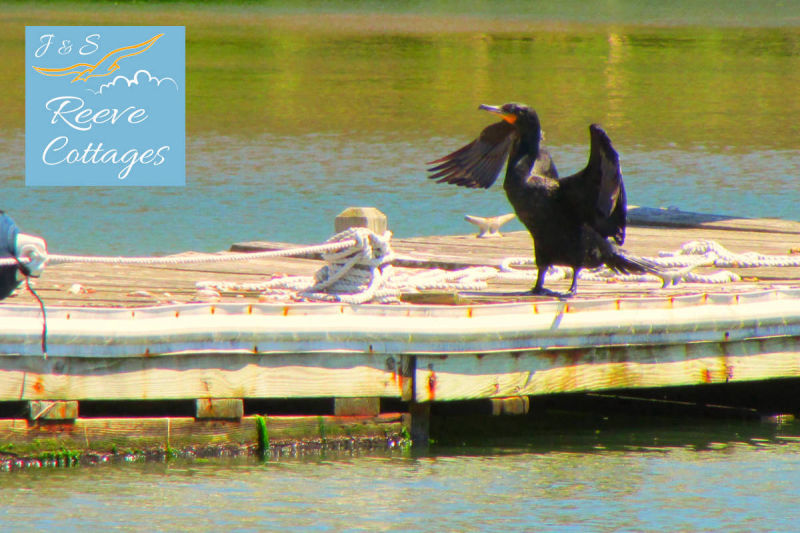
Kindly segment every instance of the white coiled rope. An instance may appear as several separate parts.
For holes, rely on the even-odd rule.
[[[399,301],[400,294],[437,289],[460,290],[479,290],[488,287],[486,280],[496,276],[497,270],[491,267],[473,267],[457,271],[406,269],[395,268],[389,264],[395,257],[390,245],[391,233],[377,235],[364,228],[351,228],[332,237],[332,241],[351,239],[356,242],[352,247],[341,251],[322,254],[327,265],[316,272],[314,277],[304,276],[287,276],[256,283],[237,283],[210,281],[197,282],[196,287],[201,291],[258,291],[268,299],[291,300],[335,301],[354,304],[370,302],[386,303]]]
[[[29,257],[19,258],[22,263],[43,259],[48,264],[71,263],[99,263],[121,265],[169,265],[225,262],[265,258],[321,254],[326,265],[313,276],[284,276],[257,283],[237,283],[222,281],[203,281],[195,284],[199,291],[237,291],[260,292],[265,296],[277,299],[293,299],[342,302],[355,304],[369,302],[396,302],[401,294],[426,290],[480,290],[486,288],[488,279],[532,280],[536,278],[535,261],[530,258],[505,258],[498,268],[484,266],[452,271],[437,269],[399,269],[389,265],[395,256],[391,248],[391,231],[379,236],[364,228],[350,228],[317,245],[265,252],[185,255],[164,257],[110,257],[49,254],[45,251],[29,251]],[[727,271],[699,275],[688,270],[700,266],[735,267],[800,267],[800,255],[768,255],[751,252],[739,254],[730,251],[714,241],[701,240],[688,242],[673,252],[660,252],[659,257],[647,259],[665,268],[687,268],[681,275],[683,281],[702,283],[726,283],[742,279],[737,274]],[[582,270],[578,275],[580,280],[656,281],[660,278],[650,274],[619,274],[604,267],[590,270]],[[546,274],[547,281],[569,278],[572,274],[570,267],[551,267]],[[0,266],[17,264],[15,258],[1,258]],[[514,268],[526,265],[535,267],[522,269]]]
[[[355,245],[349,248],[322,254],[322,258],[327,264],[315,273],[313,285],[302,292],[309,298],[323,300],[331,300],[349,303],[362,303],[373,300],[383,301],[396,295],[391,291],[387,291],[383,286],[383,268],[395,258],[390,245],[391,232],[386,232],[382,235],[378,235],[365,228],[348,228],[330,239],[334,241],[355,240]]]
[[[199,291],[215,290],[220,291],[260,291],[264,296],[271,295],[277,299],[303,299],[321,301],[339,301],[347,303],[364,303],[370,301],[384,302],[397,298],[398,292],[385,287],[384,278],[384,270],[389,268],[388,264],[395,258],[390,245],[391,232],[378,235],[365,228],[350,228],[331,237],[326,243],[330,249],[319,251],[327,264],[315,273],[315,277],[303,276],[285,276],[258,283],[237,283],[210,281],[203,281],[195,284]],[[349,246],[339,246],[345,243]]]

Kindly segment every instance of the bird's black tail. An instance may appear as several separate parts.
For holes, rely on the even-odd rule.
[[[619,247],[614,247],[612,258],[606,260],[606,265],[613,270],[622,274],[637,273],[649,273],[659,277],[662,281],[662,288],[672,285],[676,285],[688,271],[687,269],[667,269],[648,259],[633,255]]]

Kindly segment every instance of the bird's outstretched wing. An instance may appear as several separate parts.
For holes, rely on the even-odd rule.
[[[84,63],[77,63],[68,67],[58,68],[46,68],[33,66],[32,68],[44,75],[49,76],[62,76],[75,75],[76,79],[80,79],[80,77],[94,69],[95,65]]]
[[[33,68],[42,74],[48,76],[58,76],[77,75],[71,82],[80,81],[88,81],[89,78],[108,76],[119,68],[119,61],[128,57],[134,56],[142,53],[151,47],[158,39],[165,34],[161,33],[141,43],[123,47],[110,51],[95,64],[79,63],[65,67],[59,68],[49,68],[32,66]]]
[[[518,139],[517,128],[505,121],[500,121],[485,128],[477,139],[448,155],[429,163],[432,167],[427,170],[433,173],[428,177],[435,180],[439,183],[448,183],[471,188],[489,188],[496,180],[506,162],[513,143]]]
[[[605,131],[595,123],[589,127],[591,144],[589,161],[585,169],[578,173],[561,179],[560,186],[577,212],[583,215],[584,221],[604,237],[611,237],[619,244],[623,244],[625,237],[627,201],[618,154]]]

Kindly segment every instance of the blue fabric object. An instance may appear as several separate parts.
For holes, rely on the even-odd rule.
[[[19,232],[18,228],[12,219],[2,211],[0,211],[0,258],[16,257],[16,244],[17,236]],[[0,267],[0,299],[4,299],[12,293],[19,283],[17,279],[17,273],[20,269],[19,265],[4,265]]]

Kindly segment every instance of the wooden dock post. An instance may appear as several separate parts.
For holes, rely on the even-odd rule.
[[[415,392],[418,385],[418,379],[416,370],[417,366],[417,356],[404,356],[401,367],[401,373],[404,377],[403,399],[408,402],[410,421],[407,426],[412,442],[413,447],[420,449],[427,449],[430,443],[430,432],[431,402],[427,401],[421,402],[417,402]]]
[[[348,207],[336,216],[334,223],[334,230],[336,234],[353,227],[364,227],[377,234],[381,235],[387,231],[388,224],[386,215],[376,208],[372,207]],[[334,398],[334,416],[377,416],[380,411],[380,399],[376,397],[367,397],[363,398]]]
[[[419,449],[428,447],[430,442],[430,418],[431,402],[414,402],[409,403],[409,410],[411,418],[410,426],[410,434],[413,445],[413,447]]]
[[[373,207],[349,207],[336,216],[334,223],[334,229],[335,233],[339,233],[353,227],[364,227],[381,236],[388,228],[388,220],[386,215],[379,210]]]

